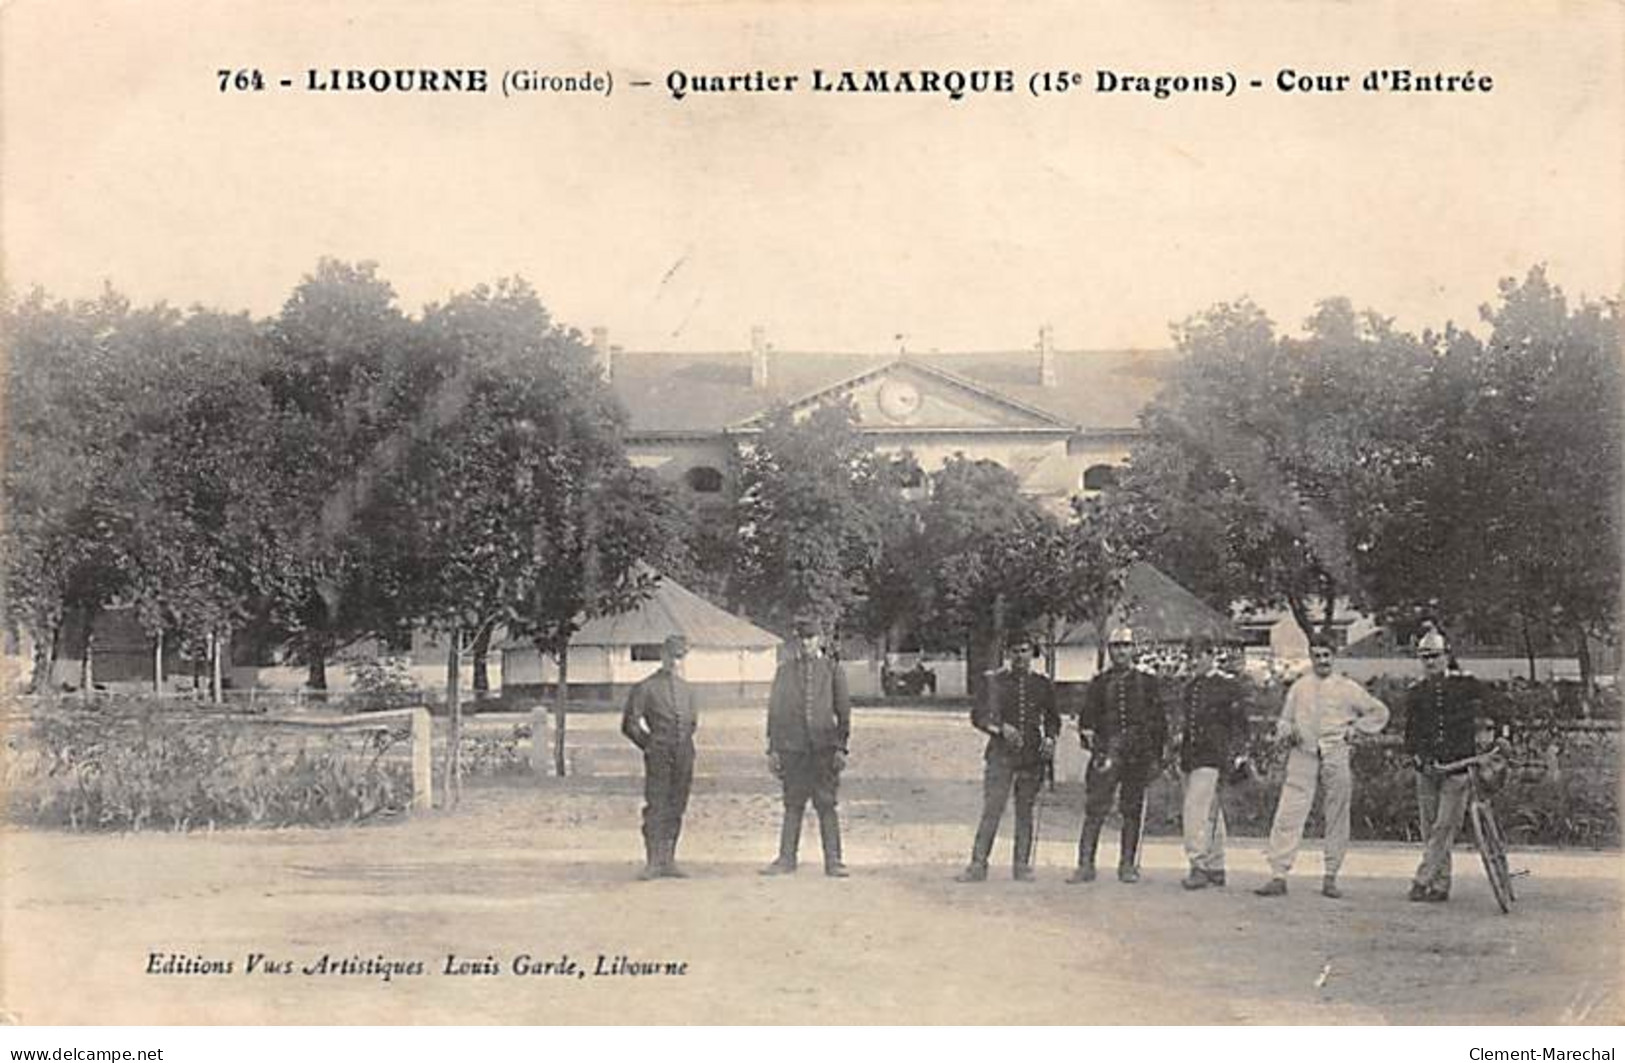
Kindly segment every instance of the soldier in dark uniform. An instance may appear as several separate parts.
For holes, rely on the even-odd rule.
[[[661,667],[631,689],[623,714],[621,732],[644,752],[646,778],[642,828],[648,861],[639,878],[686,877],[675,862],[676,847],[691,788],[695,751],[693,735],[697,725],[697,705],[693,689],[679,674],[689,647],[685,636],[673,635],[664,640]]]
[[[1069,883],[1091,882],[1096,878],[1095,857],[1100,831],[1116,797],[1122,820],[1118,880],[1129,884],[1139,881],[1139,843],[1143,824],[1146,788],[1160,766],[1167,739],[1167,725],[1155,676],[1133,667],[1134,637],[1130,628],[1118,628],[1107,639],[1111,666],[1090,682],[1079,717],[1080,739],[1092,752],[1085,783],[1085,815],[1079,842],[1077,870],[1068,878]]]
[[[1425,837],[1424,854],[1408,894],[1410,901],[1447,901],[1451,883],[1451,848],[1463,818],[1468,796],[1469,781],[1465,771],[1442,775],[1434,766],[1475,756],[1484,704],[1484,688],[1473,676],[1448,673],[1446,640],[1436,632],[1429,632],[1417,644],[1425,677],[1408,691],[1405,747],[1418,768],[1417,787],[1421,827]]]
[[[782,781],[785,810],[777,859],[761,871],[768,875],[790,874],[797,869],[799,842],[806,805],[810,799],[818,816],[826,876],[844,878],[849,874],[843,862],[837,804],[838,779],[845,766],[850,732],[850,706],[845,678],[838,664],[818,654],[818,625],[813,619],[799,618],[794,623],[796,642],[792,656],[778,667],[771,687],[767,720],[767,753],[771,770]]]
[[[1198,636],[1187,647],[1192,673],[1182,688],[1180,698],[1181,741],[1180,766],[1185,782],[1182,815],[1184,846],[1191,870],[1181,884],[1188,890],[1225,885],[1225,851],[1226,832],[1221,797],[1225,777],[1243,760],[1248,728],[1247,703],[1242,684],[1218,669],[1218,655],[1212,640]]]
[[[1016,828],[1013,855],[1013,877],[1018,881],[1033,881],[1033,810],[1043,779],[1045,765],[1053,758],[1054,742],[1061,728],[1053,683],[1030,670],[1033,645],[1024,637],[1011,643],[1008,668],[990,676],[985,695],[971,713],[971,724],[990,735],[984,755],[984,803],[969,865],[956,879],[961,882],[981,882],[987,879],[988,862],[1003,812],[1014,788]]]

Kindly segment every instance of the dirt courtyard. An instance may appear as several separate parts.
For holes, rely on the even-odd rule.
[[[1471,849],[1458,849],[1455,898],[1447,905],[1410,905],[1403,898],[1416,848],[1357,844],[1344,870],[1345,900],[1318,896],[1319,850],[1307,846],[1286,899],[1263,900],[1250,893],[1266,874],[1259,839],[1231,839],[1229,888],[1188,894],[1178,886],[1184,862],[1177,838],[1150,839],[1141,884],[1066,885],[1082,809],[1075,783],[1045,796],[1036,884],[1010,882],[1008,814],[987,884],[958,885],[980,802],[981,742],[959,714],[859,709],[841,800],[852,879],[830,881],[817,872],[815,828],[805,831],[801,874],[766,880],[754,872],[773,855],[779,806],[762,758],[761,713],[741,710],[705,714],[693,797],[679,855],[691,879],[638,883],[640,764],[607,715],[572,719],[577,774],[564,780],[515,777],[476,781],[456,810],[356,828],[91,836],[15,830],[0,837],[0,1020],[30,1024],[863,1023],[1615,1023],[1624,1020],[1620,852],[1516,851],[1521,900],[1511,916],[1499,916]],[[1101,866],[1112,867],[1117,836],[1107,830]]]

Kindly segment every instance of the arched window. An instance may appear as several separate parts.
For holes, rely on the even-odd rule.
[[[1082,479],[1082,486],[1085,491],[1100,491],[1116,485],[1119,477],[1119,470],[1116,466],[1108,464],[1098,464],[1089,467],[1084,471]]]
[[[721,492],[723,485],[723,474],[715,468],[706,466],[697,466],[688,470],[684,478],[689,488],[697,493],[711,494]]]

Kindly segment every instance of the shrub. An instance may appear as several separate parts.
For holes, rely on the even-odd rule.
[[[41,708],[28,728],[7,738],[0,774],[8,799],[6,815],[23,822],[82,830],[190,829],[234,825],[323,825],[360,821],[379,814],[403,810],[411,796],[409,762],[397,753],[405,732],[315,732],[280,730],[222,717],[157,711],[146,707],[133,711]]]
[[[530,726],[526,724],[515,724],[506,732],[468,732],[463,735],[460,745],[461,768],[465,776],[503,776],[530,773],[528,754],[521,749],[521,742],[530,738]]]
[[[1599,847],[1621,844],[1618,802],[1619,729],[1603,724],[1577,724],[1578,709],[1565,699],[1560,683],[1530,684],[1491,684],[1490,713],[1510,737],[1518,770],[1493,804],[1513,843]],[[1358,741],[1351,755],[1355,782],[1350,828],[1356,839],[1414,842],[1420,839],[1414,769],[1400,742],[1404,730],[1406,679],[1383,675],[1366,686],[1394,712],[1382,739]],[[1268,834],[1284,773],[1285,751],[1270,741],[1286,690],[1280,682],[1249,683],[1253,725],[1248,752],[1262,778],[1227,785],[1224,799],[1228,829],[1239,835],[1262,836]],[[1146,825],[1152,833],[1177,834],[1180,829],[1180,780],[1172,770],[1152,784],[1148,796]],[[1618,691],[1598,691],[1589,705],[1593,719],[1618,713]],[[1178,730],[1177,685],[1169,684],[1162,690],[1176,743]],[[1318,800],[1305,830],[1312,837],[1323,830]]]
[[[354,691],[344,701],[344,708],[357,712],[381,711],[422,704],[422,694],[413,681],[407,664],[403,659],[393,657],[353,662],[347,665]]]

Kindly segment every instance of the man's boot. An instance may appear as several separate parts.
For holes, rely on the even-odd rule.
[[[1344,895],[1337,885],[1335,875],[1325,875],[1323,878],[1323,883],[1321,891],[1322,895],[1331,899],[1341,899]]]
[[[1263,897],[1272,897],[1283,896],[1287,894],[1287,879],[1277,876],[1272,878],[1268,883],[1254,890],[1255,895]]]
[[[1196,890],[1207,888],[1211,883],[1208,873],[1203,869],[1193,865],[1188,875],[1181,880],[1181,886],[1187,890]]]
[[[955,881],[961,883],[978,883],[985,882],[988,877],[988,867],[986,863],[974,860],[961,872],[955,876]]]
[[[659,845],[647,825],[643,831],[646,859],[645,865],[637,875],[638,880],[647,881],[661,877],[661,857]]]
[[[848,877],[849,873],[843,862],[838,813],[832,808],[826,812],[820,811],[819,822],[826,876],[842,878]]]
[[[1093,865],[1081,865],[1065,880],[1069,884],[1077,884],[1094,882],[1096,878],[1096,871]]]
[[[797,858],[802,822],[802,814],[793,814],[787,810],[782,823],[778,858],[759,872],[764,875],[779,875],[793,873],[797,870]]]
[[[662,876],[670,878],[688,878],[687,873],[677,865],[675,858],[676,838],[668,838],[663,842],[662,857]]]

